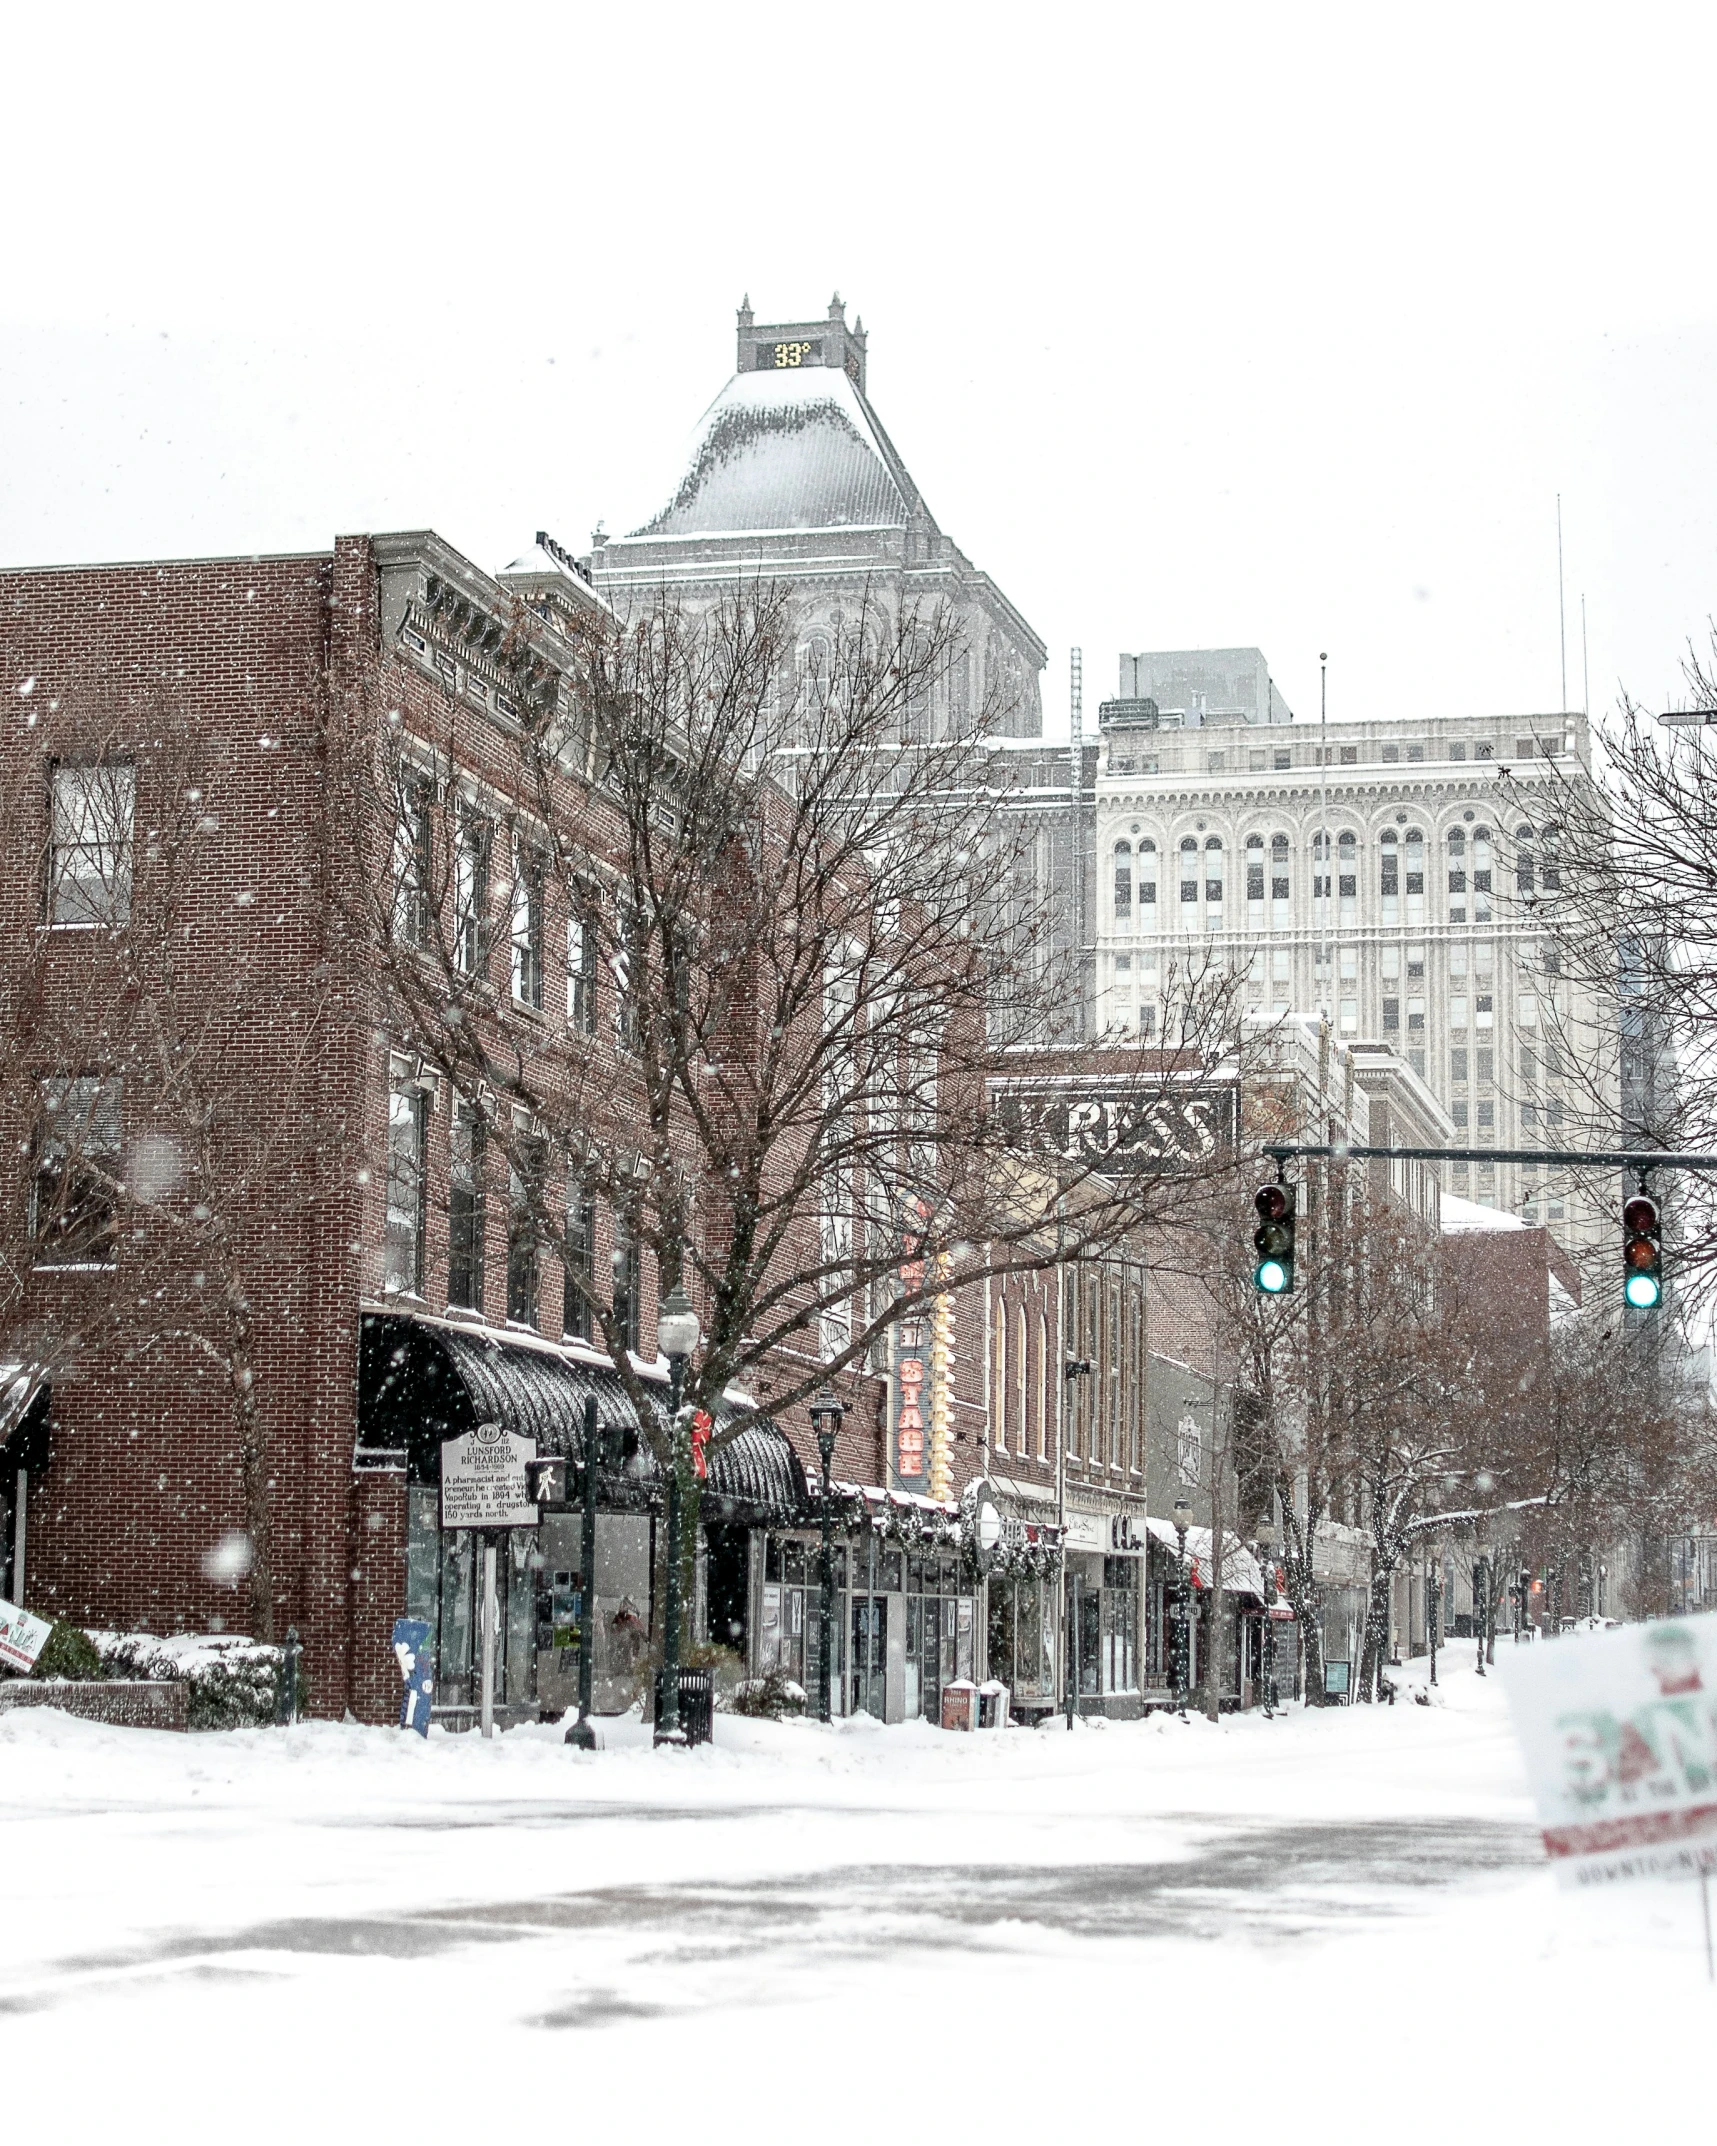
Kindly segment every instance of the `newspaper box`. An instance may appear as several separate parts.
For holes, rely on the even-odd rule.
[[[946,1730],[971,1732],[978,1726],[978,1688],[971,1680],[959,1679],[944,1685],[942,1692],[941,1726]]]
[[[1008,1727],[1011,1694],[1008,1687],[994,1679],[987,1681],[978,1688],[978,1728],[985,1730],[998,1730]]]

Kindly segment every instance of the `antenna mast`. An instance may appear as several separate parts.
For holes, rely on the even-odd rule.
[[[1561,664],[1561,698],[1558,712],[1566,712],[1568,704],[1566,672],[1566,643],[1561,496],[1558,492],[1556,499],[1558,568],[1559,637]]]
[[[1086,1032],[1087,969],[1085,890],[1083,751],[1082,648],[1074,646],[1070,651],[1070,786],[1072,801],[1072,917],[1076,975],[1079,999],[1077,1030],[1082,1039]]]

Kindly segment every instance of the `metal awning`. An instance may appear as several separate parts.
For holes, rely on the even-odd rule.
[[[594,1398],[599,1428],[610,1434],[599,1457],[604,1503],[644,1507],[660,1499],[660,1469],[648,1441],[641,1437],[633,1403],[616,1369],[584,1353],[464,1324],[399,1315],[365,1314],[360,1326],[360,1447],[404,1451],[412,1481],[438,1482],[441,1444],[488,1420],[535,1441],[539,1455],[563,1455],[581,1465],[586,1404]],[[711,1455],[701,1502],[706,1519],[762,1523],[799,1518],[809,1509],[802,1463],[784,1432],[766,1417],[755,1417]],[[645,1377],[659,1425],[667,1421],[666,1381]],[[725,1402],[715,1412],[718,1429],[741,1412]]]

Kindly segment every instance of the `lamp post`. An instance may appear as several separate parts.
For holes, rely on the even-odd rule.
[[[702,1335],[698,1318],[681,1282],[677,1281],[659,1308],[658,1344],[669,1365],[670,1461],[667,1491],[667,1540],[662,1703],[655,1726],[654,1743],[680,1745],[684,1740],[680,1725],[679,1692],[681,1600],[681,1518],[682,1396],[686,1366]]]
[[[564,1741],[575,1748],[593,1751],[598,1747],[590,1716],[593,1698],[593,1676],[596,1623],[595,1603],[596,1467],[598,1436],[598,1405],[594,1395],[586,1398],[583,1423],[583,1504],[581,1542],[578,1720],[568,1726]]]
[[[844,1415],[844,1405],[826,1384],[809,1406],[821,1464],[821,1520],[818,1696],[820,1721],[826,1724],[831,1721],[831,1690],[833,1607],[831,1468],[837,1435]]]
[[[1177,1628],[1175,1654],[1175,1690],[1177,1708],[1184,1720],[1191,1678],[1191,1593],[1187,1572],[1186,1540],[1192,1508],[1183,1494],[1175,1499],[1173,1515],[1178,1541],[1177,1603],[1176,1608]]]
[[[1256,1537],[1265,1590],[1260,1625],[1260,1680],[1265,1718],[1272,1718],[1276,1707],[1275,1686],[1275,1628],[1270,1616],[1274,1593],[1273,1551],[1277,1534],[1273,1525],[1267,1518],[1259,1526]]]
[[[1440,1543],[1432,1542],[1427,1572],[1426,1611],[1429,1664],[1429,1686],[1437,1686],[1437,1657],[1439,1636],[1442,1553]]]

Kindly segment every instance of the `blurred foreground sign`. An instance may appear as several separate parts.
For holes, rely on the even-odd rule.
[[[52,1624],[23,1609],[0,1601],[0,1664],[26,1673],[32,1669],[51,1632]]]
[[[1546,1851],[1566,1881],[1585,1885],[1623,1878],[1697,1874],[1717,1866],[1717,1616],[1707,1615],[1621,1627],[1512,1649],[1497,1658],[1539,1809]]]

